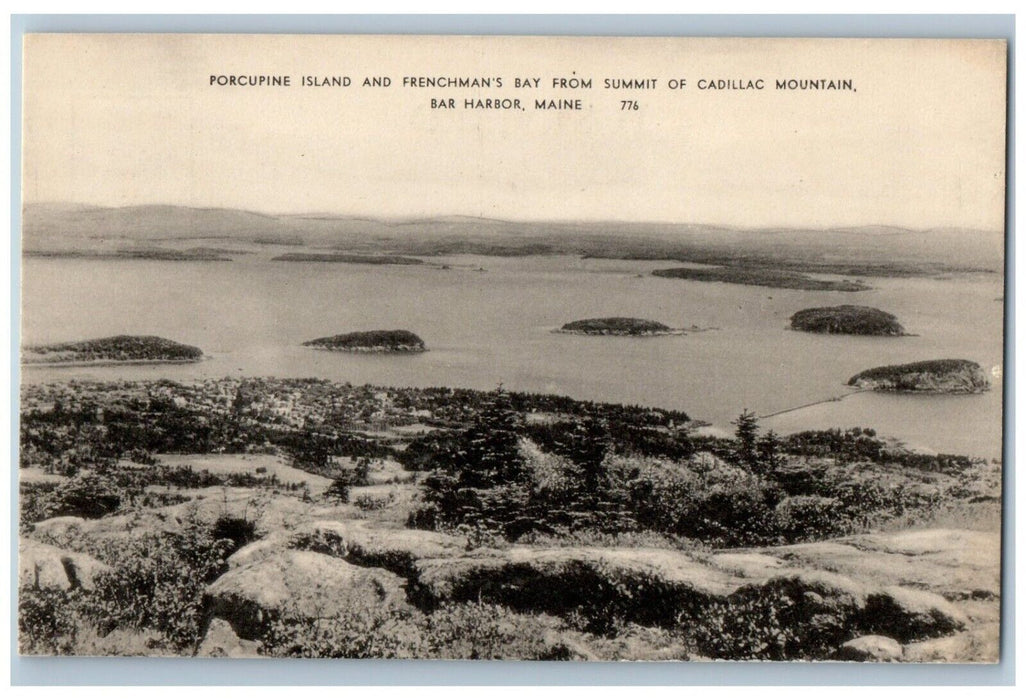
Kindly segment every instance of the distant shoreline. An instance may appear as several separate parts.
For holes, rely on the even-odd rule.
[[[682,336],[687,334],[686,329],[672,329],[664,331],[650,331],[628,332],[565,330],[561,328],[552,329],[553,333],[582,336],[626,337],[648,337],[671,336]]]
[[[350,347],[331,347],[303,344],[314,350],[333,353],[377,354],[406,354],[413,355],[428,352],[427,348],[411,346],[403,346],[399,347],[383,346]]]
[[[83,367],[102,367],[132,365],[138,365],[195,364],[211,358],[205,356],[197,359],[139,360],[102,360],[80,361],[55,361],[55,362],[24,360],[20,362],[20,367],[49,367],[60,368]]]

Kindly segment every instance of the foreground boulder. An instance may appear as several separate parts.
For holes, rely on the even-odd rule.
[[[413,569],[416,561],[424,559],[466,556],[467,552],[465,541],[461,538],[433,531],[375,526],[365,521],[316,521],[297,528],[290,539],[290,548],[316,551],[340,557],[356,565],[380,567],[407,577]]]
[[[42,541],[60,543],[69,541],[81,535],[86,526],[87,521],[83,517],[73,516],[59,516],[36,522],[32,525],[31,534],[34,539]]]
[[[872,594],[868,598],[860,621],[862,629],[884,633],[906,642],[947,635],[966,629],[968,618],[952,604],[937,594],[926,591],[894,586],[890,586]]]
[[[106,565],[89,555],[61,549],[54,546],[22,539],[19,546],[19,587],[49,588],[93,590],[97,574],[110,569]]]
[[[956,635],[926,640],[906,645],[904,648],[902,660],[906,662],[927,663],[943,662],[950,663],[985,662],[998,662],[1000,653],[1000,623],[995,623]]]
[[[196,656],[203,657],[254,658],[259,656],[259,647],[258,643],[240,638],[234,631],[228,622],[219,618],[215,618],[209,623],[206,635],[198,647]]]
[[[339,558],[356,565],[382,568],[405,577],[409,576],[417,560],[435,558],[459,557],[468,555],[465,540],[439,532],[389,527],[360,520],[339,521],[333,520],[320,520],[302,524],[291,530],[275,532],[240,549],[227,559],[231,568],[246,566],[287,550],[311,551]],[[477,554],[486,553],[478,550]]]
[[[311,551],[284,551],[267,557],[254,563],[231,570],[216,580],[206,589],[204,602],[207,616],[224,618],[242,639],[258,639],[274,620],[286,614],[309,619],[336,617],[350,610],[372,607],[405,607],[404,580],[382,569],[353,566],[340,559]]]
[[[572,611],[590,620],[592,627],[602,627],[616,617],[640,624],[672,627],[680,617],[694,615],[713,600],[728,594],[743,582],[739,578],[674,552],[664,550],[591,548],[585,547],[543,549],[514,547],[493,556],[421,560],[417,562],[416,590],[419,605],[430,607],[446,602],[484,601],[504,605],[518,611],[560,615]]]
[[[888,662],[901,660],[903,651],[902,646],[896,640],[886,637],[875,635],[869,635],[850,640],[840,647],[834,657],[836,660],[845,661],[872,662]]]
[[[953,600],[973,598],[980,599],[998,598],[1000,594],[1000,536],[993,532],[946,529],[925,530],[859,535],[836,540],[789,545],[758,550],[770,561],[806,568],[835,571],[861,581],[872,581],[884,586],[901,586],[927,590]]]

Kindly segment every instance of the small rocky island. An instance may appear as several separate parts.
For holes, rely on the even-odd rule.
[[[799,311],[790,317],[791,329],[815,333],[880,336],[899,336],[906,335],[905,330],[894,315],[872,307],[852,305],[810,308]]]
[[[905,392],[947,394],[979,393],[990,389],[990,384],[980,365],[972,361],[961,359],[945,359],[916,362],[907,364],[878,367],[861,372],[848,380],[847,385],[863,389],[887,392]]]
[[[424,352],[426,349],[424,341],[417,335],[407,330],[374,330],[372,331],[354,332],[315,339],[302,343],[305,346],[334,351],[380,353],[401,353]]]
[[[555,332],[582,335],[644,336],[671,335],[683,335],[683,330],[674,329],[655,321],[644,319],[621,317],[610,317],[574,321],[564,325]]]
[[[832,280],[813,278],[796,271],[758,267],[730,266],[726,267],[694,268],[688,267],[653,270],[651,274],[658,277],[682,279],[707,282],[720,282],[752,286],[813,291],[831,291],[854,292],[867,290],[871,288],[858,280]]]
[[[195,247],[187,249],[142,248],[110,250],[58,250],[32,249],[23,251],[23,257],[117,260],[142,260],[168,262],[229,262],[233,259],[227,255],[245,253],[245,251],[231,251],[217,248],[201,247]]]
[[[203,359],[203,352],[200,348],[153,336],[118,335],[110,337],[57,344],[25,346],[22,351],[22,364],[43,364],[62,365],[124,363],[178,363],[195,362]]]
[[[281,262],[322,262],[356,264],[377,265],[419,265],[424,262],[417,258],[395,255],[370,255],[339,253],[287,253],[275,257],[270,260]]]

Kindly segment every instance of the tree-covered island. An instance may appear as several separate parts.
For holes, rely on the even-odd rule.
[[[723,282],[744,285],[816,291],[836,291],[855,292],[871,289],[859,280],[830,280],[818,279],[790,270],[735,266],[727,267],[699,268],[685,267],[653,270],[652,274],[659,277],[684,279],[708,282]]]
[[[425,343],[419,336],[407,330],[374,330],[372,331],[354,332],[319,338],[304,342],[305,346],[335,351],[356,352],[399,353],[422,352],[426,351]]]
[[[671,328],[661,323],[646,319],[623,317],[608,317],[580,320],[566,323],[555,332],[582,335],[648,336],[661,335],[678,335],[684,332],[680,330]]]
[[[273,257],[271,261],[286,262],[320,262],[381,265],[418,265],[423,263],[421,259],[404,256],[394,255],[370,255],[339,253],[288,253]]]
[[[876,367],[862,372],[850,378],[847,385],[878,391],[930,393],[978,393],[989,389],[990,385],[980,365],[972,361],[961,359],[944,359],[915,362],[906,364]]]
[[[172,363],[195,362],[203,359],[203,351],[199,348],[155,336],[120,335],[103,338],[54,344],[25,346],[22,350],[22,364],[153,363]]]
[[[871,307],[852,305],[838,305],[840,306],[809,308],[797,312],[790,317],[791,329],[816,333],[882,336],[899,336],[906,335],[905,330],[894,315]]]

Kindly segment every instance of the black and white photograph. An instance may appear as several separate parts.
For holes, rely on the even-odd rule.
[[[17,648],[22,656],[632,661],[764,661],[997,664],[1001,653],[1007,42],[989,39],[908,39],[29,33],[24,36],[21,126],[20,385],[17,392]]]

